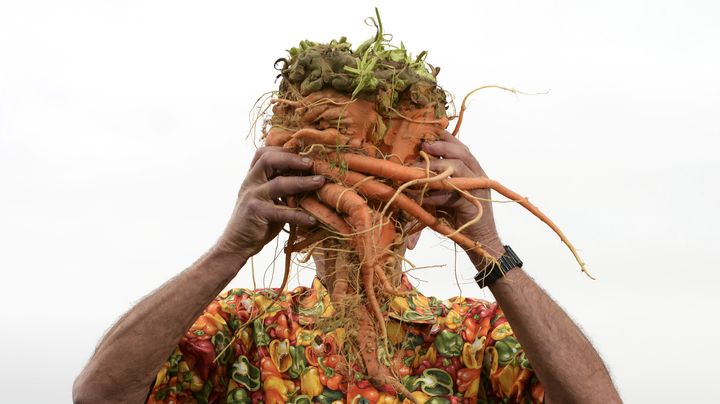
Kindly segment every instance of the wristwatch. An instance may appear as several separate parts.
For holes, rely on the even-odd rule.
[[[523,263],[509,245],[504,245],[505,253],[494,263],[486,265],[484,269],[478,271],[474,278],[477,283],[481,288],[491,285],[499,279],[505,276],[507,272],[515,268],[522,267]]]

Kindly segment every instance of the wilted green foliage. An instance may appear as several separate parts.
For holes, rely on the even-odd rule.
[[[376,34],[353,50],[351,45],[345,37],[323,44],[305,40],[289,50],[289,59],[282,59],[281,75],[283,79],[280,88],[280,97],[294,99],[325,89],[331,88],[355,98],[360,97],[371,99],[375,98],[381,113],[391,110],[403,99],[408,99],[419,106],[434,104],[439,115],[445,112],[446,100],[444,91],[437,85],[436,77],[440,69],[432,66],[425,61],[428,52],[423,51],[417,57],[413,57],[401,41],[399,46],[391,44],[392,36],[384,33],[379,13],[376,8],[376,18],[371,17],[367,20],[376,27]]]

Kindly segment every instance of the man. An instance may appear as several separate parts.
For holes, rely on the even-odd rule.
[[[75,403],[124,402],[133,403],[146,401],[159,370],[193,323],[208,305],[255,253],[277,235],[285,223],[306,226],[316,225],[314,217],[300,211],[284,209],[275,205],[277,199],[319,189],[325,181],[321,176],[298,175],[312,170],[312,161],[277,147],[266,147],[258,150],[239,192],[234,211],[223,234],[213,248],[190,267],[146,297],[121,318],[102,340],[90,361],[75,381],[73,393]],[[544,389],[544,403],[603,403],[622,402],[600,357],[580,330],[560,307],[520,268],[516,266],[489,286],[512,327],[512,332],[532,364],[532,368]],[[460,176],[485,176],[484,172],[467,147],[448,134],[441,141],[423,144],[423,151],[437,157],[435,171],[451,165]],[[482,220],[463,230],[469,237],[482,243],[497,258],[506,252],[497,234],[490,204],[486,203]],[[434,195],[429,203],[451,212],[457,223],[466,223],[475,213],[474,207],[462,199],[443,193]],[[202,380],[187,380],[188,385],[198,382],[193,391],[208,387]],[[243,363],[237,362],[236,369],[247,369]],[[429,398],[428,394],[421,393],[420,401]],[[320,363],[320,367],[330,374],[328,367]],[[458,386],[461,381],[455,380],[448,384]],[[162,402],[158,397],[151,397],[151,401]],[[287,380],[279,373],[278,380]],[[475,263],[479,257],[470,256]],[[225,352],[213,352],[221,356]]]

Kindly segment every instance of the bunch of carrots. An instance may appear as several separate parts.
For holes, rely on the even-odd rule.
[[[376,385],[389,385],[408,399],[412,397],[388,366],[387,332],[381,307],[391,299],[406,292],[399,291],[396,267],[402,257],[404,239],[426,227],[449,238],[463,248],[493,261],[482,245],[461,233],[465,226],[454,228],[421,203],[423,194],[430,190],[450,190],[458,193],[477,207],[477,221],[483,213],[480,201],[468,191],[489,188],[518,203],[548,225],[570,249],[585,273],[585,266],[572,245],[557,226],[528,200],[491,178],[468,178],[455,176],[451,169],[437,173],[417,167],[418,161],[429,166],[431,157],[421,151],[421,142],[439,139],[445,132],[451,119],[458,118],[452,135],[458,135],[466,107],[466,96],[457,117],[449,116],[445,92],[436,84],[438,69],[425,62],[425,51],[413,59],[404,47],[391,46],[378,16],[370,20],[377,28],[376,35],[353,50],[344,38],[325,44],[304,41],[290,51],[290,57],[278,60],[282,82],[272,101],[272,114],[264,130],[264,141],[267,146],[278,146],[313,159],[315,172],[328,180],[317,192],[295,196],[286,201],[289,207],[304,210],[318,219],[319,225],[314,228],[291,228],[286,253],[286,264],[281,290],[286,287],[293,252],[305,252],[323,263],[325,277],[334,305],[344,308],[337,313],[344,325],[356,328],[347,334],[354,337],[354,352],[346,352],[348,358],[354,356],[359,364],[347,364],[346,369],[356,366]]]

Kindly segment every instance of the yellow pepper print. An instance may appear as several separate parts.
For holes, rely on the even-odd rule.
[[[450,330],[454,330],[458,328],[462,323],[463,319],[461,315],[456,311],[455,310],[451,310],[445,318],[445,324],[446,328]]]
[[[322,335],[319,330],[307,330],[303,328],[299,328],[296,334],[297,345],[302,346],[308,346],[312,344],[316,336]]]
[[[346,333],[345,334],[345,329],[342,327],[340,327],[327,334],[328,336],[329,337],[335,341],[337,346],[341,347],[344,345]]]
[[[310,397],[313,398],[321,394],[323,390],[323,386],[321,383],[317,367],[311,366],[313,367],[306,368],[301,375],[300,381],[301,387],[301,393]]]
[[[377,402],[377,404],[400,404],[401,402],[398,397],[394,395],[390,395],[386,393],[381,393],[379,398]]]
[[[510,365],[503,367],[498,376],[498,381],[502,392],[505,398],[510,395],[516,377],[519,373],[520,369],[521,368]]]
[[[217,314],[213,314],[206,312],[198,318],[189,331],[190,334],[200,337],[210,337],[215,335],[220,328],[224,328],[226,324],[225,320]]]
[[[202,390],[204,386],[205,383],[203,379],[194,371],[190,373],[191,375],[190,390],[194,392],[198,392]]]
[[[415,400],[421,404],[423,404],[431,398],[432,397],[428,395],[421,391],[416,391],[411,393],[411,395]],[[403,404],[411,404],[413,403],[410,399],[405,398],[402,403]]]
[[[290,380],[285,380],[278,376],[273,375],[268,377],[263,380],[263,389],[264,393],[271,396],[275,396],[280,395],[283,400],[287,401],[288,393],[294,390],[295,388],[294,382]]]
[[[401,322],[397,321],[394,321],[387,324],[387,334],[389,339],[392,344],[399,344],[403,342],[406,334],[404,330]]]
[[[466,342],[463,347],[462,356],[463,364],[467,367],[471,369],[477,369],[481,367],[484,353],[486,338],[487,337],[483,336],[478,338],[471,344]]]
[[[399,314],[401,314],[410,309],[407,299],[403,297],[397,296],[396,296],[391,303],[390,308],[392,310]]]
[[[492,332],[491,335],[492,338],[497,341],[504,339],[505,337],[513,335],[513,332],[509,323],[505,322],[496,327]]]
[[[288,339],[282,341],[278,340],[274,340],[270,342],[269,349],[271,359],[276,368],[282,373],[286,372],[292,364],[292,358],[290,355],[290,343]]]
[[[253,341],[250,328],[246,327],[239,331],[238,339],[244,351],[248,351]]]

